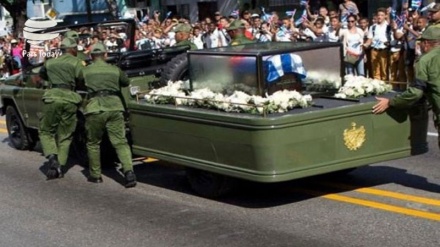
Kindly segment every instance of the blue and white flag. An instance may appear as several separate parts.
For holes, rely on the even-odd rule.
[[[307,11],[308,10],[304,9],[302,14],[295,22],[295,26],[299,26],[301,24],[306,20],[307,20]]]
[[[411,6],[412,8],[417,10],[420,9],[420,8],[422,4],[422,0],[412,0],[411,2]]]
[[[266,79],[268,83],[273,82],[286,74],[290,73],[294,73],[299,74],[302,79],[307,78],[307,73],[303,65],[302,58],[298,55],[290,53],[291,54],[284,54],[271,56],[267,58],[264,62],[266,66],[267,70],[267,75]]]
[[[296,9],[292,10],[294,11],[287,11],[285,12],[287,16],[291,16],[293,19],[296,13]]]
[[[166,18],[169,18],[171,16],[172,12],[173,11],[169,11],[168,13],[167,11]]]
[[[261,7],[261,13],[262,11],[261,19],[266,22],[270,22],[272,18],[272,15],[268,14],[265,12],[265,8],[263,7]]]
[[[301,0],[300,2],[300,6],[307,6],[308,4],[308,0]]]
[[[234,16],[239,17],[239,10],[233,10],[230,14],[230,16]]]

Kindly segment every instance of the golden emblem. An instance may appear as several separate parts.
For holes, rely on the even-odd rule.
[[[348,149],[353,151],[358,149],[362,146],[366,139],[366,131],[363,125],[358,128],[356,128],[356,123],[352,122],[351,125],[353,127],[344,130],[343,135],[345,143],[345,145]]]

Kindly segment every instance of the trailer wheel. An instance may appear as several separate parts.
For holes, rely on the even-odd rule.
[[[192,189],[198,194],[204,197],[211,198],[217,198],[222,196],[226,194],[232,190],[235,184],[236,180],[230,177],[201,170],[192,168],[187,168],[186,171],[187,178],[190,184]]]
[[[29,139],[29,134],[27,129],[24,125],[17,111],[14,106],[10,105],[6,107],[6,124],[9,137],[9,140],[13,146],[15,148],[19,150],[26,150],[34,147],[35,143]]]
[[[161,75],[161,83],[160,83],[163,87],[165,84],[166,86],[169,81],[187,80],[189,78],[188,65],[188,58],[186,53],[177,56],[172,59],[166,65]]]

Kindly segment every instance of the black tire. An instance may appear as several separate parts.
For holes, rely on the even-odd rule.
[[[27,129],[24,125],[17,111],[13,106],[9,105],[6,109],[6,121],[7,129],[9,137],[9,140],[13,147],[19,150],[27,150],[33,147],[34,143],[30,141],[29,134]]]
[[[161,75],[161,84],[162,86],[166,85],[170,81],[174,82],[175,81],[181,80],[185,80],[189,79],[188,62],[188,58],[186,53],[177,56],[172,59],[171,60],[171,61],[167,63]]]
[[[217,198],[225,195],[229,193],[233,189],[235,184],[236,184],[236,180],[230,177],[201,170],[192,168],[187,168],[186,171],[187,178],[190,184],[192,189],[198,194],[204,197],[211,198]]]

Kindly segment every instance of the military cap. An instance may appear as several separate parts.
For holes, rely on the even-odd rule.
[[[67,38],[67,37],[63,39],[61,43],[61,48],[73,48],[77,47],[77,43],[74,39],[70,38]]]
[[[79,37],[79,36],[78,32],[71,30],[69,31],[67,31],[64,35],[64,37],[76,39],[80,38]]]
[[[99,43],[94,44],[91,48],[91,54],[98,54],[107,52],[107,50],[105,46],[103,45],[105,44],[103,44],[99,42]]]
[[[420,40],[440,40],[440,27],[432,26],[428,26],[428,28],[424,31],[419,39]]]
[[[17,43],[19,42],[15,39],[12,39],[10,43],[12,44]]]
[[[230,25],[225,29],[229,31],[230,30],[234,30],[242,28],[246,28],[244,27],[244,23],[240,20],[234,20],[234,21],[230,23]]]
[[[179,24],[175,27],[174,32],[183,32],[190,33],[192,28],[191,27],[189,24],[182,23],[180,24]]]
[[[436,3],[436,4],[427,10],[430,12],[435,12],[440,11],[440,3]]]

